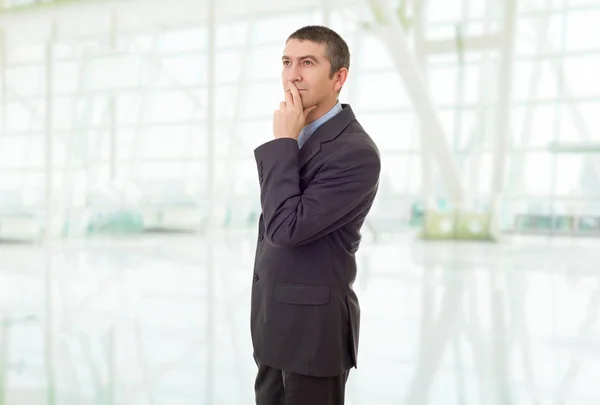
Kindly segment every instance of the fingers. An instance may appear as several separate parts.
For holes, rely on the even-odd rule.
[[[288,107],[290,107],[294,106],[294,103],[291,92],[286,92],[285,95],[285,103],[286,103]]]
[[[290,81],[289,80],[289,85],[290,93],[286,93],[286,94],[290,94],[291,92],[291,96],[293,103],[293,105],[302,108],[302,103],[300,95],[298,90],[294,82]]]
[[[284,110],[286,106],[286,102],[282,101],[281,103],[280,101],[280,110]]]

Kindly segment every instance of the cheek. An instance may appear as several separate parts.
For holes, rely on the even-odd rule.
[[[324,76],[319,78],[320,88],[324,91],[326,91],[330,89],[332,85],[332,83],[330,79],[328,77]]]

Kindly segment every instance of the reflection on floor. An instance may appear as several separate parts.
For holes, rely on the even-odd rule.
[[[209,238],[168,236],[131,240],[99,241],[42,247],[0,245],[0,404],[37,405],[145,405],[252,404],[255,367],[251,354],[248,316],[255,234]],[[347,403],[355,405],[540,404],[600,404],[600,323],[598,319],[600,300],[600,240],[514,239],[503,244],[423,243],[401,235],[376,244],[366,241],[359,253],[360,271],[356,286],[362,308],[359,368],[350,374]]]

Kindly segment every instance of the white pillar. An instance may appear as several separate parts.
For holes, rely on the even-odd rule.
[[[419,128],[420,134],[421,173],[422,175],[422,197],[424,210],[434,209],[436,205],[434,198],[433,187],[432,162],[432,155],[426,140],[427,133],[423,122],[420,122]],[[424,83],[427,84],[426,57],[424,49],[426,41],[424,31],[426,20],[426,8],[423,6],[419,7],[415,6],[415,22],[414,26],[415,34],[415,46],[416,60],[420,67],[424,79]]]
[[[496,132],[493,144],[493,165],[491,195],[492,195],[492,212],[496,212],[499,196],[503,190],[510,126],[511,112],[510,108],[512,99],[511,94],[513,77],[512,73],[514,48],[516,9],[515,0],[507,0],[504,12],[504,35],[502,36],[501,53],[501,59],[499,68],[498,89],[498,110],[496,120]]]
[[[109,178],[112,183],[117,179],[118,174],[117,149],[117,120],[116,95],[109,95],[109,118],[110,122],[109,145]]]
[[[6,101],[7,97],[6,96],[7,93],[6,88],[6,69],[7,65],[6,61],[7,53],[7,45],[5,32],[5,28],[2,26],[0,26],[0,87],[1,85],[0,94],[0,101],[2,114],[1,119],[1,125],[0,129],[2,134],[6,134],[7,124],[6,120],[7,116],[6,112],[7,108]],[[4,1],[0,0],[0,8]]]
[[[118,175],[117,170],[117,102],[115,94],[111,94],[109,97],[109,123],[110,127],[109,131],[109,159],[110,163],[109,168],[109,178],[112,183],[116,180]],[[117,41],[118,25],[117,14],[115,10],[111,11],[110,24],[110,44],[112,52],[117,50]]]
[[[216,12],[216,0],[209,0],[208,5],[208,89],[208,99],[206,103],[207,115],[207,158],[206,162],[207,178],[206,198],[208,211],[207,231],[205,235],[208,240],[204,241],[206,252],[206,325],[205,330],[206,346],[206,393],[203,403],[210,404],[215,403],[214,387],[215,383],[214,373],[215,369],[215,356],[214,352],[216,327],[215,317],[214,262],[214,243],[215,232],[213,232],[214,216],[214,206],[216,195],[214,187],[216,173],[215,168],[216,162],[215,157],[216,115],[215,109],[216,101],[216,35],[217,31]]]
[[[331,27],[331,13],[332,1],[330,0],[322,0],[322,24],[327,27]]]
[[[216,126],[216,112],[215,110],[216,98],[216,7],[215,0],[209,0],[208,21],[208,35],[207,39],[208,43],[207,74],[208,85],[207,92],[206,108],[207,142],[206,147],[207,153],[206,166],[207,176],[206,193],[209,205],[209,213],[212,214],[213,202],[215,195],[214,185],[215,181],[215,167],[216,163],[215,156],[215,142],[214,142]],[[209,223],[212,223],[212,218],[209,218]]]
[[[53,191],[54,184],[53,143],[53,136],[54,86],[53,88],[54,57],[53,48],[56,37],[57,25],[55,21],[51,21],[51,25],[50,34],[46,44],[45,61],[46,61],[45,106],[45,137],[44,141],[45,159],[44,171],[45,175],[45,236],[48,237],[53,233],[53,223],[52,219],[54,216]]]

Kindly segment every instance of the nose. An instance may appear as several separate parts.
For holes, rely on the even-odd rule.
[[[291,82],[295,84],[296,87],[300,87],[299,83],[301,83],[302,79],[300,76],[291,76],[291,75],[287,78],[286,83],[291,81]],[[287,88],[285,89],[288,90],[288,85],[286,84],[283,85]]]
[[[302,78],[299,70],[297,66],[293,66],[288,70],[286,80],[292,81],[293,82],[297,82],[302,80]]]

